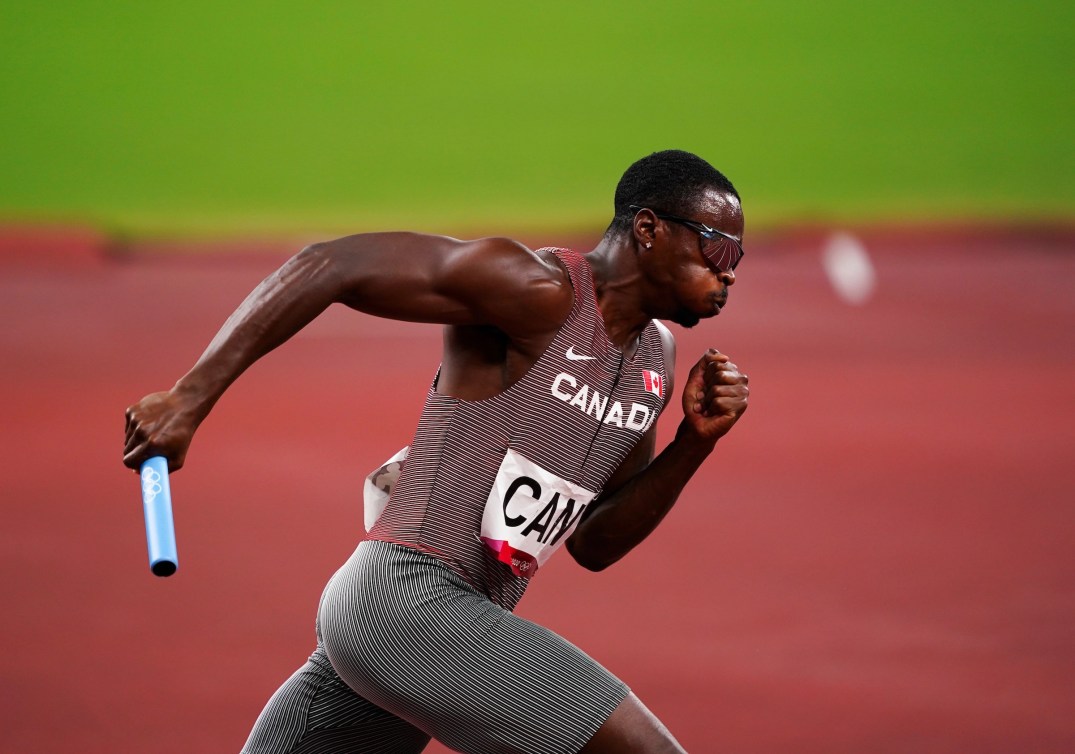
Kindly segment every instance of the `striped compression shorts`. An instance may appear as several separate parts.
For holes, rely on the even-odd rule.
[[[566,754],[579,751],[629,692],[627,686],[563,638],[490,602],[438,559],[409,547],[366,540],[330,581],[323,594],[318,619],[318,646],[312,657],[274,694],[257,721],[242,754],[410,753],[423,751],[431,736],[453,749],[470,754]]]

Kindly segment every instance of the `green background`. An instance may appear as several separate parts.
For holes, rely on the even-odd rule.
[[[429,230],[575,228],[602,225],[610,215],[612,187],[629,162],[658,148],[695,150],[729,175],[743,194],[749,223],[954,217],[1023,218],[1075,215],[1075,103],[1071,90],[1075,5],[1069,2],[924,2],[584,3],[254,3],[8,2],[0,6],[0,103],[0,218],[86,221],[129,233],[205,233],[405,226]]]

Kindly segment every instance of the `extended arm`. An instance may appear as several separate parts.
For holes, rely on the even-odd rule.
[[[630,477],[621,483],[614,477],[607,493],[580,524],[567,543],[568,550],[581,565],[592,570],[600,570],[617,561],[646,538],[657,526],[674,505],[685,485],[712,451],[718,439],[726,434],[746,409],[748,393],[748,378],[724,355],[711,350],[693,367],[684,386],[683,399],[684,417],[672,442],[651,462],[655,441],[653,427],[628,458],[616,477]]]
[[[460,325],[487,324],[499,328],[507,337],[524,339],[538,330],[557,326],[570,305],[571,295],[559,268],[551,268],[530,251],[506,238],[466,242],[443,237],[406,233],[354,235],[306,248],[261,283],[230,317],[191,370],[169,391],[152,394],[128,409],[123,463],[134,469],[149,455],[166,454],[174,471],[182,466],[193,433],[231,383],[258,359],[293,336],[333,303],[342,303],[367,313],[403,320]]]

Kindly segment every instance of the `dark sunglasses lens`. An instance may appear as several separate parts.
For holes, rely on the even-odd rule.
[[[733,240],[718,235],[706,241],[703,246],[703,252],[714,267],[723,272],[732,271],[737,266],[742,255],[738,246]]]

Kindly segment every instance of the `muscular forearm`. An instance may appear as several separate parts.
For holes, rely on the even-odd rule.
[[[593,513],[582,522],[568,543],[569,550],[579,563],[592,570],[600,570],[614,563],[645,539],[659,524],[674,505],[685,485],[713,450],[716,440],[699,438],[683,423],[679,428],[676,438],[642,471],[609,497],[601,500]]]
[[[229,318],[190,371],[177,382],[173,392],[184,397],[200,422],[231,383],[258,359],[287,340],[315,318],[336,299],[340,291],[339,275],[334,271],[331,256],[323,247],[313,246],[305,249],[259,285]]]

